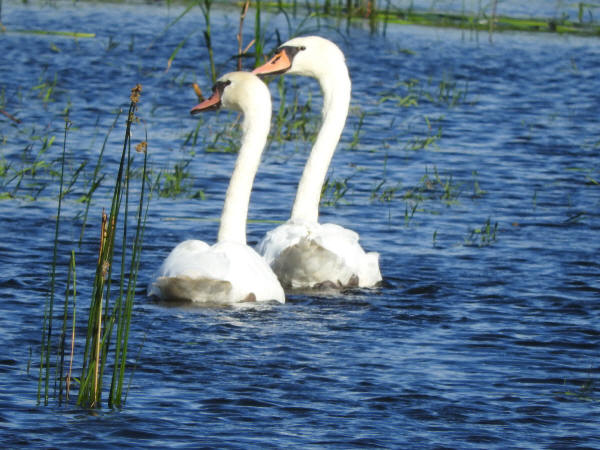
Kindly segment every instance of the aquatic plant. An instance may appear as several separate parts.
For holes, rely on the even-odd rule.
[[[599,400],[594,394],[597,390],[597,384],[595,379],[589,374],[588,374],[585,380],[579,381],[580,385],[578,391],[568,390],[563,394],[569,397],[589,402],[594,402]],[[566,379],[563,383],[566,384]]]
[[[133,158],[131,151],[131,126],[136,120],[136,113],[142,87],[138,84],[132,91],[119,169],[116,178],[109,215],[103,212],[99,255],[93,285],[82,364],[77,404],[84,407],[100,407],[103,389],[105,368],[112,362],[112,375],[107,397],[108,407],[121,407],[127,395],[123,390],[133,304],[149,198],[145,193],[147,188],[147,141],[140,142],[135,150],[143,155],[143,165],[137,210],[134,218],[135,232],[132,240],[129,235],[130,209],[130,186]],[[63,315],[62,331],[59,340],[55,374],[55,397],[61,405],[64,391],[68,401],[72,378],[71,373],[74,355],[76,320],[76,299],[75,252],[71,251]],[[67,133],[71,122],[67,122],[63,147],[59,197],[49,297],[46,305],[42,329],[42,346],[40,354],[40,375],[38,385],[38,403],[49,404],[49,382],[52,370],[51,366],[53,314],[60,229]],[[63,388],[69,296],[72,287],[73,296],[71,345],[68,374]],[[118,267],[120,262],[118,294],[111,304],[112,269]],[[115,246],[118,242],[117,234],[123,232],[117,254],[120,260],[115,260]],[[56,393],[56,381],[58,381],[58,397]],[[127,247],[131,239],[129,252]]]
[[[237,66],[237,70],[240,71],[242,70],[242,57],[254,43],[254,41],[251,41],[246,48],[243,48],[243,36],[242,32],[245,19],[247,13],[250,5],[250,0],[245,0],[242,6],[240,14],[239,27],[238,33],[236,37],[238,43]]]
[[[473,171],[472,174],[474,179],[473,182],[473,192],[472,197],[475,198],[479,198],[487,194],[487,191],[481,189],[479,182],[479,176],[477,171]]]
[[[54,102],[54,95],[58,81],[56,72],[52,79],[45,79],[43,75],[40,76],[38,80],[38,84],[32,87],[32,90],[39,92],[39,97],[43,99],[43,103]]]
[[[312,108],[312,93],[307,93],[307,98],[305,102],[301,102],[300,97],[300,87],[297,85],[293,85],[291,90],[280,76],[277,87],[280,101],[271,132],[271,139],[276,142],[291,141],[313,142],[317,134],[320,121],[320,115]]]
[[[388,181],[384,178],[375,185],[371,191],[370,198],[371,201],[376,200],[383,202],[391,202],[396,197],[396,193],[401,189],[401,183],[399,182],[393,183],[395,184],[388,185]]]
[[[210,18],[210,11],[212,4],[212,0],[203,0],[198,2],[205,20],[205,29],[203,33],[208,53],[209,59],[210,74],[212,83],[216,81],[217,74],[216,73],[212,43],[211,35]]]
[[[213,0],[195,0],[189,4],[183,12],[169,23],[165,27],[154,39],[147,48],[151,48],[155,43],[160,38],[171,28],[175,25],[182,19],[196,6],[200,7],[205,23],[205,28],[203,32],[204,39],[209,59],[208,74],[213,83],[216,81],[216,69],[214,57],[214,53],[212,44],[211,25],[211,8],[213,4]],[[171,53],[167,61],[166,71],[169,71],[177,55],[187,42],[190,37],[196,32],[194,31],[178,43],[174,50]]]
[[[498,227],[498,223],[496,221],[492,226],[489,216],[483,226],[475,228],[470,231],[468,236],[465,238],[464,243],[465,246],[473,246],[484,247],[492,245],[496,240],[496,236]]]
[[[255,25],[254,29],[255,35],[254,39],[255,53],[255,67],[260,64],[263,52],[264,42],[264,38],[261,32],[261,0],[255,0],[256,13],[255,14]]]
[[[462,11],[447,12],[439,9],[438,2],[434,2],[427,11],[416,9],[411,1],[405,8],[388,0],[381,2],[373,0],[338,0],[334,3],[330,0],[298,2],[294,0],[286,2],[279,0],[275,2],[263,2],[262,9],[277,13],[285,13],[290,10],[294,19],[298,14],[300,8],[304,14],[315,18],[319,27],[319,18],[328,17],[336,20],[338,30],[344,20],[347,30],[353,22],[362,22],[367,24],[371,33],[375,33],[382,29],[382,35],[386,34],[388,24],[415,25],[434,27],[462,29],[474,32],[486,32],[491,40],[494,33],[509,31],[518,31],[592,35],[600,35],[600,27],[594,19],[593,11],[599,9],[600,5],[592,3],[578,2],[578,20],[570,20],[566,14],[553,18],[526,18],[497,15],[497,0],[483,4],[479,1],[477,10],[469,11],[464,6]]]
[[[37,397],[38,403],[40,403],[42,383],[44,387],[44,405],[48,404],[50,374],[50,362],[52,330],[52,323],[54,307],[56,280],[56,273],[58,253],[60,222],[63,196],[64,174],[66,147],[66,139],[68,130],[71,122],[66,119],[65,123],[63,147],[61,163],[61,169],[57,213],[57,219],[55,225],[55,229],[52,261],[50,279],[49,294],[44,313],[42,332],[40,359],[40,366]],[[59,394],[59,399],[61,398],[61,394]],[[46,370],[44,374],[44,367]]]
[[[158,192],[160,197],[174,198],[183,194],[187,195],[192,198],[197,198],[203,200],[205,196],[204,192],[201,188],[194,193],[190,192],[192,187],[191,175],[188,169],[187,169],[192,160],[190,159],[186,159],[175,163],[172,170],[162,172],[159,178],[162,182]]]
[[[397,81],[391,89],[380,94],[379,103],[384,103],[390,101],[394,101],[399,107],[416,107],[422,102],[426,102],[434,105],[452,108],[460,104],[467,102],[468,90],[468,82],[465,81],[464,87],[459,87],[457,82],[453,80],[449,75],[445,75],[436,84],[431,77],[424,83],[419,79],[413,78]]]
[[[428,116],[423,116],[424,121],[426,125],[425,130],[425,135],[421,135],[413,136],[405,145],[405,149],[412,151],[423,150],[427,149],[431,146],[437,147],[437,142],[442,136],[442,127],[438,125],[437,130],[434,130],[431,120]],[[439,121],[442,119],[441,118],[435,119]]]
[[[88,178],[88,182],[89,190],[78,200],[85,203],[85,210],[83,216],[82,224],[79,241],[79,246],[81,246],[85,229],[87,224],[87,220],[92,200],[93,195],[104,179],[105,175],[100,175],[101,164],[109,137],[117,122],[121,114],[121,110],[119,110],[111,126],[106,134],[91,178]]]
[[[392,183],[391,185],[388,184],[387,175],[387,168],[388,156],[386,152],[383,163],[382,177],[375,185],[371,190],[370,199],[372,201],[377,200],[383,202],[390,202],[395,199],[396,192],[401,189],[401,182]]]
[[[458,199],[461,193],[461,184],[453,181],[452,174],[445,178],[440,175],[436,166],[434,166],[432,175],[427,167],[425,173],[419,181],[418,185],[405,191],[402,197],[404,200],[410,199],[418,201],[423,201],[429,199],[439,199],[448,206],[458,203]]]
[[[418,200],[413,202],[412,201],[412,205],[408,200],[405,204],[404,221],[405,226],[408,226],[410,222],[413,218],[416,211],[420,203],[420,201]]]
[[[368,113],[360,109],[359,114],[359,118],[358,122],[355,127],[350,145],[350,149],[354,149],[358,146],[361,130],[364,123],[364,120],[367,114]]]
[[[321,189],[321,206],[337,206],[343,199],[349,190],[350,187],[348,183],[349,180],[354,177],[355,173],[354,173],[342,179],[332,179],[333,175],[327,177]]]

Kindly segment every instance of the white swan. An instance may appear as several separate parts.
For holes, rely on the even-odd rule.
[[[267,233],[258,246],[258,250],[272,267],[284,287],[299,288],[311,288],[325,285],[337,287],[353,286],[372,287],[382,280],[378,262],[379,256],[376,252],[366,253],[359,244],[359,234],[335,224],[318,224],[320,195],[330,162],[344,127],[350,102],[351,84],[343,53],[333,42],[317,36],[290,39],[280,47],[273,58],[252,72],[259,75],[274,74],[295,74],[317,78],[324,96],[321,127],[303,172],[298,188],[290,219],[284,224]]]
[[[177,245],[163,263],[148,288],[149,295],[168,301],[187,301],[204,304],[233,304],[241,302],[274,300],[285,303],[284,292],[276,276],[262,257],[246,244],[246,226],[249,201],[253,182],[270,127],[271,103],[269,90],[259,78],[248,72],[232,72],[221,77],[214,86],[212,96],[192,109],[191,113],[223,107],[240,111],[244,113],[242,143],[226,195],[216,244],[211,246],[200,240],[187,240]]]

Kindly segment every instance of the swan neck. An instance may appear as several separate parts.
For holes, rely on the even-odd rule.
[[[342,133],[348,113],[351,95],[351,83],[345,64],[333,74],[319,78],[319,82],[324,96],[322,114],[322,124],[304,169],[292,210],[291,221],[297,221],[318,222],[319,206],[322,189],[330,163]]]
[[[246,244],[246,227],[249,203],[252,187],[269,131],[271,110],[269,104],[269,109],[261,108],[246,114],[242,126],[243,132],[241,146],[239,152],[226,194],[217,241],[219,242],[227,241]]]

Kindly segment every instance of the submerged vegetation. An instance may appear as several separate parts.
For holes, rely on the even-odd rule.
[[[469,234],[465,239],[465,246],[473,246],[484,247],[492,245],[496,241],[496,237],[498,226],[498,221],[492,224],[490,218],[488,218],[483,226],[472,229]]]

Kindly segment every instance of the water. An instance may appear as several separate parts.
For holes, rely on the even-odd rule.
[[[600,334],[600,283],[599,240],[600,173],[598,111],[600,88],[597,70],[600,54],[597,39],[547,35],[495,34],[491,44],[486,34],[414,27],[388,27],[385,38],[354,27],[342,34],[309,21],[312,31],[339,41],[347,57],[353,82],[352,113],[332,165],[330,180],[346,181],[348,192],[336,202],[330,190],[321,217],[358,231],[365,249],[380,251],[384,284],[379,289],[329,294],[291,294],[284,305],[264,305],[239,310],[167,308],[150,302],[143,293],[148,278],[175,244],[192,236],[212,242],[234,154],[203,152],[204,146],[235,115],[215,114],[192,119],[187,112],[196,102],[189,84],[195,80],[208,91],[200,12],[189,15],[161,35],[162,30],[183,10],[175,7],[78,4],[23,5],[3,2],[2,21],[7,28],[96,32],[94,40],[11,33],[0,35],[2,108],[22,120],[18,125],[1,116],[2,158],[16,171],[29,144],[32,159],[42,146],[39,137],[56,136],[53,146],[39,159],[55,162],[62,149],[63,111],[68,104],[73,125],[67,140],[70,171],[90,160],[66,201],[60,239],[64,249],[76,248],[82,221],[80,196],[119,106],[128,105],[129,90],[139,81],[144,89],[134,141],[144,140],[146,126],[153,169],[172,169],[177,162],[189,161],[188,195],[152,200],[130,340],[131,362],[138,362],[124,410],[85,411],[73,406],[38,406],[36,400],[40,331],[48,285],[58,180],[41,169],[35,177],[25,177],[14,199],[1,200],[0,287],[0,337],[4,350],[0,359],[0,435],[6,447],[109,447],[203,447],[592,448],[600,446],[598,393]],[[272,225],[263,219],[286,220],[309,143],[293,141],[271,144],[263,159],[250,209],[249,241],[255,244]],[[122,117],[110,137],[102,170],[108,178],[97,194],[78,260],[78,309],[84,311],[96,252],[99,210],[106,205],[123,137]],[[220,73],[235,68],[229,56],[236,51],[237,14],[213,13],[215,55]],[[317,117],[321,102],[316,82],[286,77],[286,85]],[[32,87],[54,80],[58,81],[48,103]],[[289,34],[284,18],[274,17],[265,26],[269,34],[277,27],[284,38]],[[462,92],[455,104],[438,95],[442,80],[453,95]],[[166,60],[186,36],[188,40],[166,73]],[[67,251],[60,255],[59,284],[64,286]],[[418,106],[399,107],[399,98],[413,93]],[[197,146],[183,143],[201,120]],[[206,200],[187,197],[201,188]],[[253,27],[247,22],[245,42],[249,42]],[[412,92],[401,83],[418,80]],[[278,108],[276,83],[270,85]],[[356,130],[359,143],[351,149]],[[1,190],[13,191],[14,181]]]

